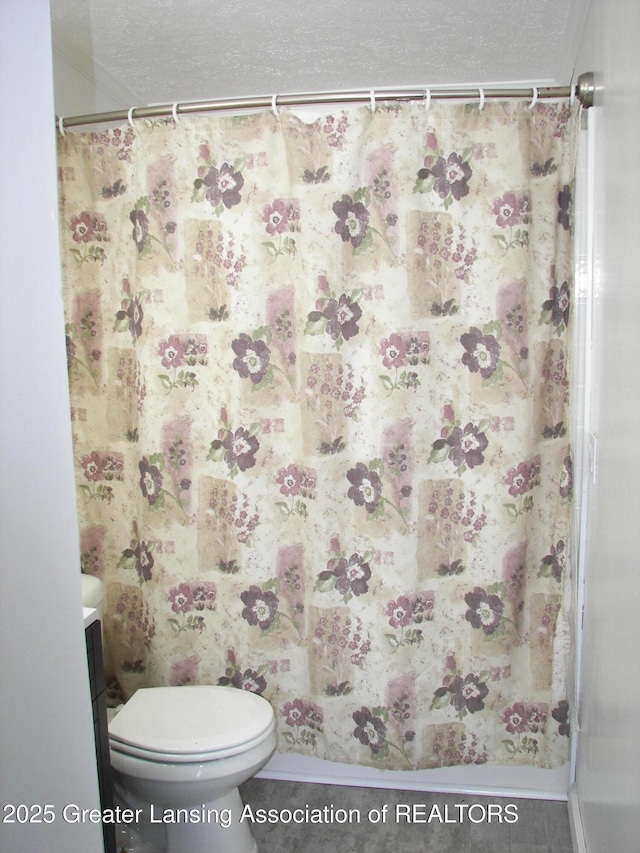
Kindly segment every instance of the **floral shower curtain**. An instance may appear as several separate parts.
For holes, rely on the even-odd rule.
[[[67,134],[58,141],[67,332],[83,570],[104,579],[106,653],[113,701],[126,699],[141,685],[223,683],[258,692],[271,701],[278,719],[279,750],[398,770],[489,762],[555,766],[567,760],[570,653],[570,304],[572,289],[572,189],[579,106],[506,102],[477,105],[384,105],[304,119],[287,112],[135,123],[99,133]]]

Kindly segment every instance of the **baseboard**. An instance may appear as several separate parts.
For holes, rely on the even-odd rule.
[[[389,789],[422,791],[435,793],[466,794],[481,796],[567,801],[569,786],[569,765],[550,770],[528,767],[474,765],[418,771],[386,771],[371,767],[336,763],[296,754],[275,754],[258,776],[263,778],[287,781]]]
[[[587,853],[587,849],[582,825],[579,802],[575,784],[572,784],[569,789],[568,810],[571,834],[574,853]]]

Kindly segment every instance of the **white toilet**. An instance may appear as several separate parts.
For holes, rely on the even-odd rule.
[[[166,853],[258,853],[249,822],[242,819],[243,805],[237,788],[261,769],[273,754],[276,744],[274,712],[269,702],[256,694],[231,687],[203,686],[171,686],[139,689],[109,722],[110,754],[116,792],[128,807],[139,807],[140,820],[156,829],[166,827]]]

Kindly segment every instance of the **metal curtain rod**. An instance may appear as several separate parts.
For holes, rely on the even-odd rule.
[[[522,99],[529,98],[534,102],[538,100],[560,99],[576,97],[586,109],[593,105],[595,87],[593,72],[586,72],[579,77],[575,86],[510,88],[482,87],[455,88],[451,87],[417,87],[402,89],[357,90],[299,94],[290,94],[168,104],[150,106],[64,118],[57,116],[57,126],[61,133],[67,128],[91,124],[161,117],[172,117],[176,119],[179,114],[219,111],[250,111],[268,108],[276,111],[277,107],[340,104],[372,104],[389,101],[454,100],[472,101],[479,98],[483,104],[485,100]]]

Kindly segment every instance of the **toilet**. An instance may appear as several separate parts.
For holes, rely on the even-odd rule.
[[[236,688],[200,685],[140,688],[108,723],[111,763],[117,797],[129,808],[137,808],[143,833],[145,823],[150,829],[150,836],[166,826],[166,853],[258,853],[248,819],[242,820],[243,807],[238,788],[266,764],[276,748],[274,711],[268,701],[256,694]],[[154,850],[151,840],[144,849]]]

